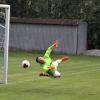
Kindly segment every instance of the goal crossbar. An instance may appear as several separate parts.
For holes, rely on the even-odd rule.
[[[10,5],[0,4],[0,8],[10,8]]]

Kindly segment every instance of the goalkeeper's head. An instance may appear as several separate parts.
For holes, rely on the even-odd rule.
[[[44,57],[36,57],[36,62],[42,64],[46,63],[45,62],[45,61]]]

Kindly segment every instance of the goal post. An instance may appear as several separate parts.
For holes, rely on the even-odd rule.
[[[0,52],[1,56],[0,54],[1,57],[0,57],[2,60],[0,63],[3,63],[1,64],[0,65],[1,69],[0,67],[1,72],[0,70],[1,73],[0,75],[1,75],[0,83],[7,84],[7,78],[8,74],[7,76],[8,72],[8,58],[9,44],[9,32],[10,18],[10,5],[0,4]]]

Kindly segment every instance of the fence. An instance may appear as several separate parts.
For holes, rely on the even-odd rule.
[[[13,18],[11,19],[10,32],[10,46],[9,44],[10,50],[15,50],[19,49],[27,51],[42,50],[46,50],[49,45],[52,44],[55,39],[58,39],[60,43],[59,46],[59,48],[55,49],[54,52],[61,52],[71,54],[79,54],[83,53],[86,49],[87,45],[87,23],[83,22],[79,20],[66,20],[68,19],[60,20],[53,20],[47,19],[49,20],[43,19],[45,20],[37,19],[27,19]]]

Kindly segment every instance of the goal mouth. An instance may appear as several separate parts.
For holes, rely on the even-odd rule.
[[[7,76],[8,72],[8,54],[9,40],[9,32],[10,18],[10,5],[8,5],[0,4],[0,84],[5,83],[3,84],[7,84],[7,77],[8,75]]]

